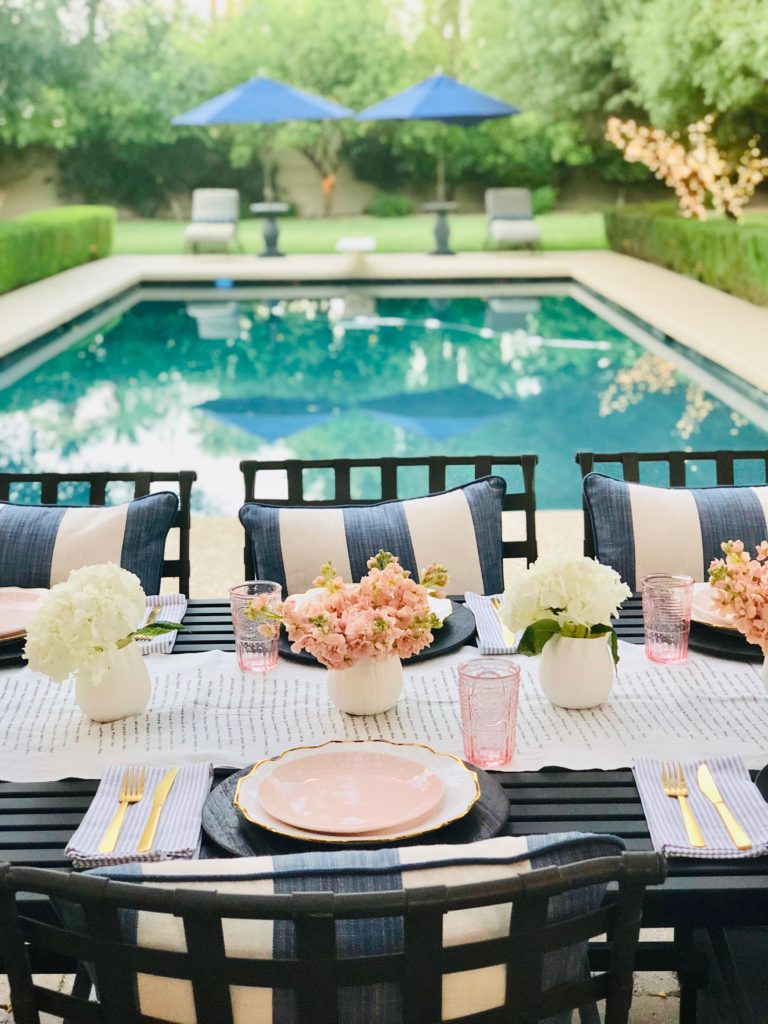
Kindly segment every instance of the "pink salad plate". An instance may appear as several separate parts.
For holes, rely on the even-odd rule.
[[[729,613],[724,611],[713,599],[713,589],[709,583],[695,583],[691,617],[693,621],[720,630],[726,630],[734,633],[738,632]]]
[[[382,740],[333,740],[312,746],[291,748],[272,758],[266,758],[254,764],[248,774],[238,780],[232,803],[246,821],[273,833],[299,840],[341,846],[358,844],[362,842],[390,843],[432,832],[464,817],[481,797],[478,776],[456,756],[436,751],[424,744],[401,742]],[[428,771],[440,781],[444,790],[438,802],[417,821],[363,832],[324,832],[289,823],[283,819],[289,812],[283,804],[276,808],[279,817],[269,812],[261,800],[261,786],[277,766],[304,762],[309,757],[332,752],[362,752],[407,760]]]
[[[42,599],[48,591],[44,589],[26,589],[12,587],[8,588],[0,588],[0,642],[21,639],[25,634],[27,627],[37,611]]]
[[[422,820],[440,803],[444,792],[443,782],[432,770],[412,759],[399,753],[346,748],[308,753],[296,760],[277,763],[258,787],[258,796],[263,808],[279,820],[306,830],[328,834],[356,835],[414,824]]]

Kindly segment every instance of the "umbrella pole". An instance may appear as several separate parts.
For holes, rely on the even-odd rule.
[[[441,124],[438,128],[437,151],[436,160],[437,164],[436,169],[437,176],[436,185],[436,197],[438,202],[445,202],[446,198],[445,157],[445,133]]]
[[[274,177],[275,173],[274,160],[274,152],[272,144],[272,132],[269,126],[266,129],[266,140],[263,146],[262,151],[263,183],[263,197],[265,202],[273,202],[275,198],[274,185]]]

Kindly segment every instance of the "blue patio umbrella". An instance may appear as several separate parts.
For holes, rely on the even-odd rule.
[[[297,399],[285,399],[255,396],[248,398],[221,398],[200,404],[196,408],[227,426],[235,428],[247,434],[257,436],[270,443],[289,437],[304,430],[321,425],[329,420],[334,413],[334,407],[330,404]]]
[[[329,121],[352,117],[353,110],[260,74],[255,77],[230,89],[173,119],[172,124],[178,126],[226,124],[250,124],[257,123],[271,125],[293,121]],[[267,151],[262,154],[265,172],[265,196],[271,200],[273,192]]]
[[[496,398],[469,385],[459,385],[442,391],[405,393],[365,402],[361,407],[378,420],[401,427],[410,433],[420,434],[438,442],[443,442],[455,437],[471,432],[479,427],[498,420],[515,409],[518,403],[515,399]]]
[[[466,127],[488,120],[511,116],[520,113],[519,108],[472,88],[438,71],[432,76],[395,95],[370,106],[356,115],[358,121],[419,120],[434,121]],[[441,143],[438,153],[437,164],[437,183],[438,199],[444,199],[445,187],[445,159],[444,148]]]

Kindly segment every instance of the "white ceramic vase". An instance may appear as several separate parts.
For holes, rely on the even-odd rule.
[[[84,715],[96,722],[109,722],[142,713],[149,702],[151,694],[151,683],[147,667],[137,644],[133,641],[119,650],[110,669],[98,685],[94,685],[87,679],[77,677],[75,687],[76,698]]]
[[[767,691],[768,689],[768,658],[765,658],[763,662],[762,673],[762,681]]]
[[[597,706],[607,700],[611,692],[615,677],[615,668],[610,646],[610,635],[592,638],[572,638],[555,635],[545,644],[539,662],[539,682],[544,693],[553,705],[567,709],[585,709]]]
[[[369,715],[381,713],[390,709],[397,703],[403,688],[403,672],[401,660],[394,655],[380,660],[369,658],[362,659],[349,668],[339,670],[329,669],[327,675],[328,692],[330,700],[342,711],[354,715]]]

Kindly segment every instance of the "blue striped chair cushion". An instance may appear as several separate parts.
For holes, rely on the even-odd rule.
[[[196,889],[219,889],[225,893],[260,894],[329,891],[340,892],[390,891],[445,885],[449,896],[471,883],[519,875],[534,869],[622,853],[624,842],[610,835],[567,833],[542,836],[502,837],[472,844],[319,852],[268,857],[129,865],[97,869],[91,873],[124,881]],[[506,971],[502,965],[443,975],[442,1021],[477,1013],[505,1004]],[[284,959],[295,955],[295,937],[290,922],[224,920],[223,925],[227,954],[262,959]],[[396,985],[380,984],[339,990],[339,1024],[405,1024]],[[403,949],[403,919],[362,919],[337,922],[337,947],[340,955],[373,956]],[[144,974],[137,976],[136,990],[141,1013],[162,1021],[197,1021],[189,983]],[[509,934],[511,903],[452,912],[443,918],[443,945],[447,946],[502,937]],[[270,1021],[274,1024],[294,1024],[296,1004],[284,989],[241,987],[232,992],[235,1024]],[[155,948],[185,951],[184,927],[181,919],[145,911],[122,911],[127,940]],[[586,960],[585,944],[579,943],[547,955],[542,987],[582,978]],[[562,920],[598,909],[604,895],[604,886],[590,886],[551,900],[550,920]],[[61,906],[60,912],[72,926],[78,920],[73,907]]]
[[[112,562],[136,574],[146,594],[159,594],[166,537],[178,510],[178,496],[170,492],[158,492],[112,507],[28,505],[0,502],[0,587],[46,588],[65,580],[71,570],[85,565]]]
[[[246,503],[239,512],[260,578],[280,582],[287,594],[302,593],[311,586],[321,564],[330,560],[346,581],[356,582],[367,573],[367,560],[382,548],[399,557],[401,564],[417,578],[419,570],[433,561],[446,567],[450,575],[450,593],[458,594],[470,591],[491,595],[503,591],[501,514],[506,485],[501,477],[488,476],[454,489],[414,499],[387,501],[369,505],[322,507],[267,506],[256,502]]]
[[[706,488],[664,488],[626,482],[592,472],[584,479],[584,494],[597,560],[612,566],[633,590],[637,590],[643,576],[656,572],[678,572],[690,575],[697,581],[707,581],[710,562],[721,555],[720,543],[729,539],[741,539],[749,549],[768,536],[768,487],[726,486]]]

